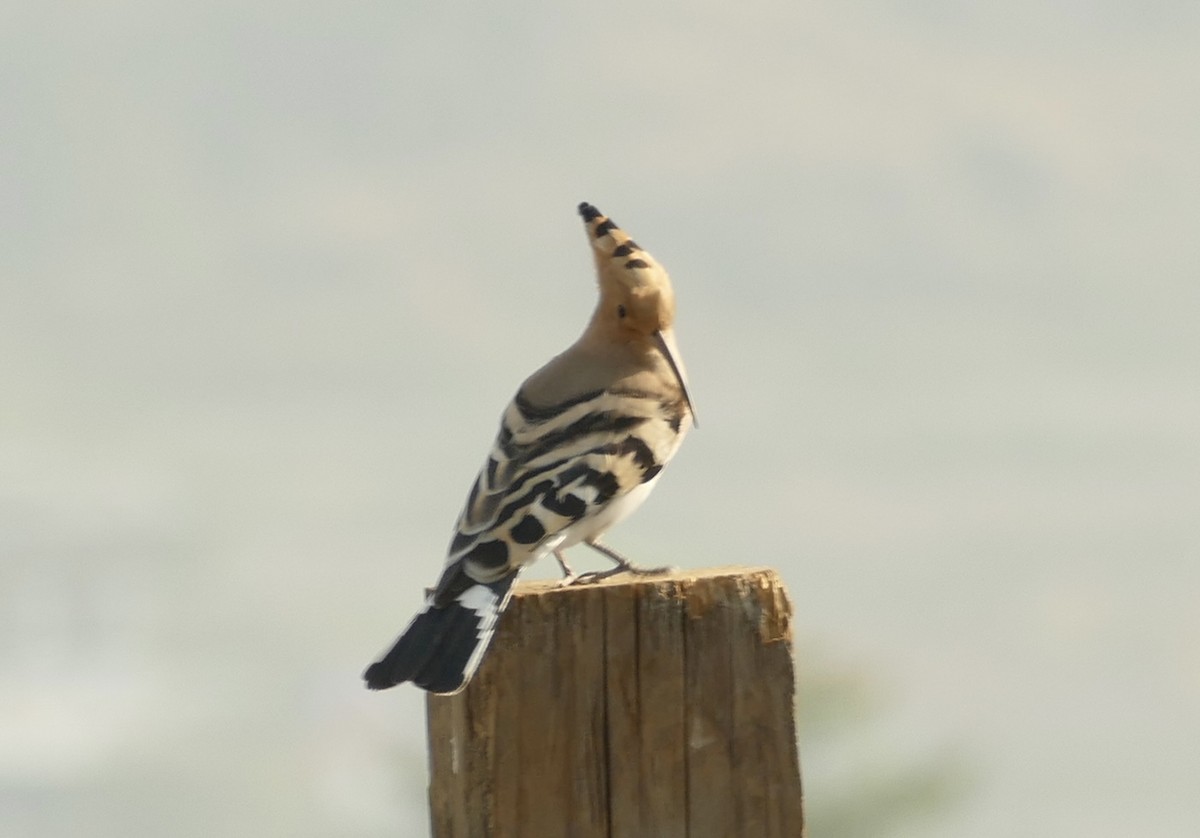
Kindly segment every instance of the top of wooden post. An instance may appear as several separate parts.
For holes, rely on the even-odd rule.
[[[428,697],[432,820],[436,838],[518,838],[531,835],[582,838],[728,838],[739,835],[774,838],[802,836],[803,822],[794,723],[794,690],[789,603],[779,576],[769,568],[726,567],[647,576],[618,575],[592,584],[563,587],[554,580],[519,584],[497,631],[493,650],[461,694]]]
[[[516,586],[513,592],[525,595],[537,594],[553,591],[568,593],[607,587],[637,587],[645,584],[668,583],[685,583],[703,579],[726,578],[746,579],[759,577],[779,584],[777,571],[767,566],[744,566],[730,565],[711,568],[676,570],[667,573],[640,575],[623,573],[585,584],[565,586],[561,585],[559,580],[522,580]]]

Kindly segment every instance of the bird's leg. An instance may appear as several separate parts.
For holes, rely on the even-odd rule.
[[[559,583],[563,587],[574,584],[578,580],[579,575],[575,573],[568,562],[563,550],[559,549],[552,552],[561,569],[563,576]]]
[[[669,566],[646,568],[635,564],[622,554],[602,543],[597,538],[585,541],[584,543],[607,557],[616,564],[616,570],[642,575],[653,575],[674,572],[676,568]]]
[[[647,568],[636,565],[622,554],[603,544],[597,539],[584,540],[585,544],[608,558],[615,563],[614,567],[605,571],[594,571],[578,575],[574,578],[573,583],[584,583],[598,581],[620,573],[627,572],[639,575],[651,575],[669,573],[676,570],[672,566],[666,566]]]

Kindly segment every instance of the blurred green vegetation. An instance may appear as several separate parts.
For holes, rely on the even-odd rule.
[[[893,704],[885,682],[866,666],[834,661],[826,651],[813,642],[797,642],[798,691],[798,733],[808,835],[814,838],[857,838],[918,835],[965,800],[975,785],[977,772],[973,760],[952,742],[929,742],[914,754],[895,742]]]

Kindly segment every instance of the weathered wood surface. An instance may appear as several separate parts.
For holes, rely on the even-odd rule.
[[[804,832],[794,721],[794,688],[789,603],[779,577],[769,569],[725,568],[653,577],[621,576],[592,585],[564,588],[543,581],[518,586],[484,664],[463,693],[428,697],[431,819],[435,838],[797,838]]]

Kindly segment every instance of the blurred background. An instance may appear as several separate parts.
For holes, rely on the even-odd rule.
[[[358,673],[401,629],[438,573],[454,519],[516,385],[579,333],[595,301],[590,259],[575,204],[594,201],[671,269],[679,299],[678,331],[701,421],[648,504],[609,540],[645,563],[776,565],[796,604],[802,765],[813,836],[1193,835],[1200,818],[1200,385],[1200,6],[1192,2],[632,3],[292,2],[5,3],[0,13],[0,832],[14,836],[381,836],[426,834],[423,699],[414,689],[368,694]]]

